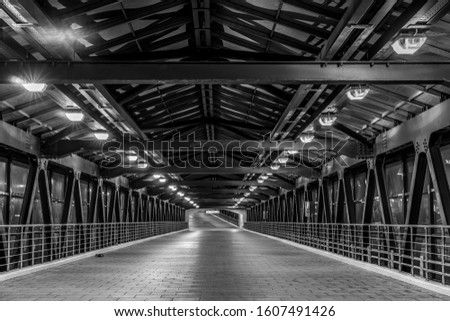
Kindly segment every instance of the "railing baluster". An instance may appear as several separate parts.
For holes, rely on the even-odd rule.
[[[253,221],[244,223],[244,229],[252,230],[264,234],[270,235],[351,258],[391,269],[403,270],[410,269],[410,274],[415,276],[417,268],[420,268],[420,274],[424,279],[437,281],[443,284],[448,282],[448,271],[450,264],[446,259],[447,240],[446,231],[450,226],[421,226],[417,225],[411,226],[402,225],[370,224],[342,224],[309,222],[305,223],[295,222],[281,222]],[[441,268],[439,271],[439,251],[441,256]],[[440,231],[440,247],[438,243],[439,237],[436,231]],[[407,239],[402,239],[402,235],[409,235]],[[420,267],[415,261],[420,259]],[[413,240],[424,240],[420,243]],[[402,251],[405,247],[409,251]]]
[[[442,237],[441,246],[441,281],[444,286],[445,284],[445,229],[443,228],[441,228],[441,239]]]

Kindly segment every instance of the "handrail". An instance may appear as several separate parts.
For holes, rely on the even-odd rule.
[[[438,225],[425,225],[345,224],[320,223],[264,222],[245,222],[244,228],[253,231],[273,236],[357,260],[400,271],[432,281],[438,282],[444,285],[450,285],[450,237],[449,232],[450,226]]]
[[[175,222],[134,222],[112,223],[80,224],[22,225],[0,225],[0,273],[33,265],[48,262],[121,244],[189,228],[187,222],[173,221]]]

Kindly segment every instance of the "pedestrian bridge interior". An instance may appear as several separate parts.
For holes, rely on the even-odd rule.
[[[449,300],[450,288],[450,2],[442,0],[216,0],[88,0],[1,0],[0,5],[0,300]],[[414,281],[430,283],[438,292],[414,285]]]

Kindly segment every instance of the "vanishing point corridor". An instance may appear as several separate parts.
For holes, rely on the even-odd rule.
[[[9,280],[0,283],[0,300],[69,300],[73,301],[102,300],[190,300],[231,300],[235,301],[248,300],[315,300],[450,300],[448,297],[324,257],[297,248],[235,227],[212,215],[195,214],[190,217],[190,230],[166,236],[107,253],[102,257],[92,257]]]

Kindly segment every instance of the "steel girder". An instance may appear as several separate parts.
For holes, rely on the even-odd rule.
[[[99,84],[238,84],[246,83],[257,84],[334,84],[338,85],[349,84],[432,84],[446,83],[450,69],[450,62],[387,62],[380,61],[362,62],[299,62],[237,63],[229,62],[219,63],[209,62],[205,63],[193,62],[164,63],[104,62],[74,62],[0,61],[0,83],[11,84],[19,81],[36,82],[43,82],[49,84],[76,84],[80,83]],[[46,75],[39,79],[35,79],[36,75]]]
[[[83,140],[79,140],[61,141],[52,145],[47,147],[43,152],[46,156],[59,158],[83,151],[99,151],[112,153],[117,157],[121,156],[120,153],[137,149],[141,152],[146,151],[154,151],[183,152],[192,151],[196,152],[203,151],[214,150],[218,152],[230,151],[238,154],[242,152],[251,153],[257,156],[256,152],[264,151],[268,152],[294,150],[303,152],[316,153],[319,151],[333,151],[341,155],[355,158],[359,156],[359,151],[363,149],[360,142],[352,141],[335,141],[328,139],[317,139],[310,143],[303,143],[299,141],[269,141],[247,140],[218,140],[210,141],[206,140],[174,141],[151,140],[146,142],[136,141],[111,141],[106,143],[101,141]]]

